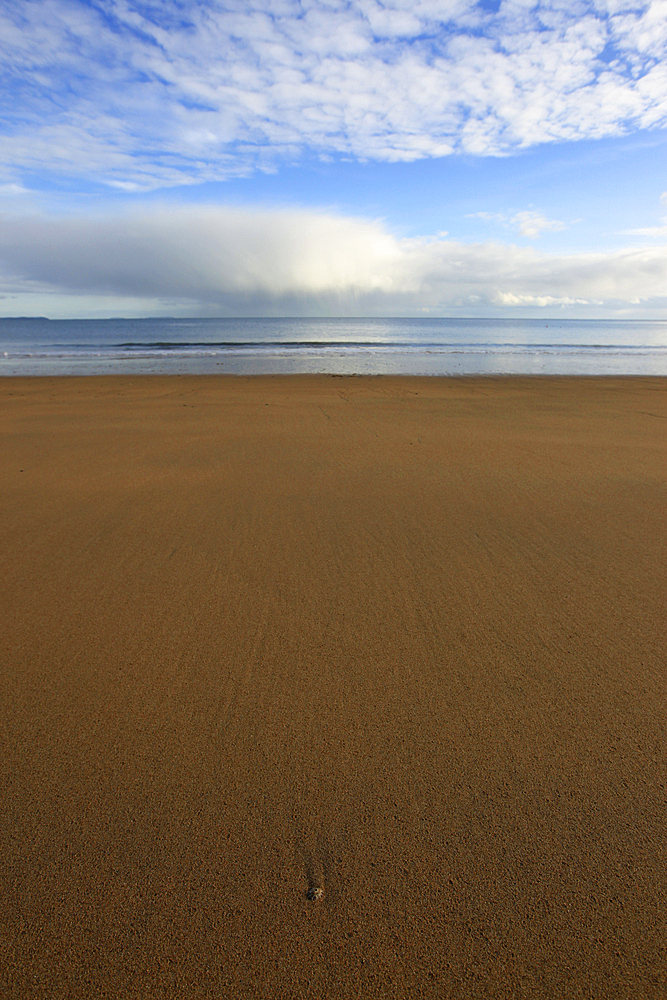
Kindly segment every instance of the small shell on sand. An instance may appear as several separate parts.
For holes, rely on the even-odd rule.
[[[316,901],[320,900],[324,896],[324,892],[323,888],[319,887],[310,887],[306,893],[306,898],[311,901]]]

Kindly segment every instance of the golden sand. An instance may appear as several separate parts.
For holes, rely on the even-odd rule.
[[[0,996],[20,1000],[59,998],[460,998],[641,1000],[667,997],[666,850],[667,380],[657,378],[123,377],[1,379],[2,614],[0,893]]]

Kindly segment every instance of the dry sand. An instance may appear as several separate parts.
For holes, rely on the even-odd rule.
[[[3,379],[0,385],[3,567],[1,994],[4,998],[484,998],[666,998],[666,695],[667,379],[351,378],[297,376]]]

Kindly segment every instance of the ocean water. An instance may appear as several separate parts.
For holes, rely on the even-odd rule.
[[[461,375],[472,374],[667,375],[667,321],[578,320],[309,318],[281,319],[170,319],[51,320],[35,318],[0,319],[0,375],[19,375],[187,373],[276,374],[299,373]]]

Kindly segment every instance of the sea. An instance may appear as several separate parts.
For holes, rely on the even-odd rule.
[[[0,319],[0,375],[189,374],[286,374],[291,373],[457,375],[667,375],[667,321],[631,320],[402,318],[181,318],[58,320],[19,317]]]

